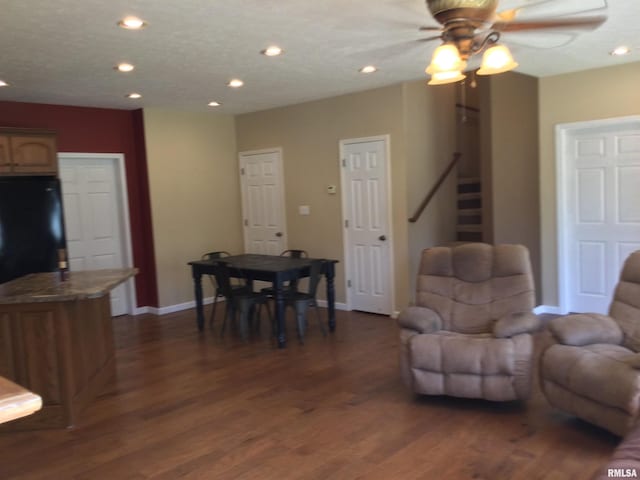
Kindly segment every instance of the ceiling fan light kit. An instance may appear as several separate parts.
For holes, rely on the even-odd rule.
[[[430,85],[440,85],[447,84],[459,81],[464,79],[467,77],[460,71],[446,71],[442,72],[436,72],[432,74],[431,78],[428,83]]]
[[[482,75],[489,75],[502,73],[512,70],[518,66],[518,63],[514,61],[512,54],[506,46],[501,44],[495,44],[487,49],[483,55],[483,59],[481,67],[477,70],[477,74]]]
[[[452,43],[446,43],[437,47],[433,55],[430,65],[426,68],[425,72],[430,75],[437,73],[461,71],[466,68],[466,62],[461,57],[457,47]]]
[[[432,76],[429,85],[437,85],[456,82],[465,78],[463,72],[466,67],[466,62],[471,56],[483,53],[482,65],[477,72],[480,75],[498,74],[512,70],[518,66],[506,45],[498,43],[502,33],[564,28],[583,29],[592,29],[602,24],[606,19],[604,15],[587,17],[569,18],[563,16],[559,18],[543,19],[538,18],[530,21],[518,21],[518,14],[528,6],[497,12],[499,0],[426,0],[427,7],[434,19],[442,25],[440,38],[443,42],[434,52],[431,62],[424,72]],[[603,6],[589,11],[606,9],[607,3],[603,0]],[[541,0],[530,5],[543,4],[547,1]],[[424,27],[429,30],[434,27]]]

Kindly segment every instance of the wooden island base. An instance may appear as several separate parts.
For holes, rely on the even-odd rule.
[[[61,428],[73,426],[83,408],[95,398],[115,375],[114,347],[110,312],[109,295],[100,298],[63,302],[4,305],[0,306],[0,372],[5,376],[39,394],[43,400],[43,408],[31,416],[2,425],[1,430],[44,428]]]
[[[73,427],[77,423],[79,414],[95,397],[104,392],[109,381],[115,377],[115,357],[109,292],[113,287],[135,274],[136,270],[75,272],[67,282],[59,282],[50,274],[35,274],[0,286],[0,375],[5,377],[42,397],[43,408],[32,415],[1,425],[0,430],[14,430]]]

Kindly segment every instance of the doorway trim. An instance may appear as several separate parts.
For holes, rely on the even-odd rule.
[[[580,130],[603,128],[614,126],[622,126],[640,122],[640,115],[618,117],[559,124],[555,126],[556,183],[556,206],[557,250],[558,314],[568,314],[568,301],[569,293],[567,281],[570,257],[567,238],[568,234],[566,220],[568,216],[567,210],[569,205],[567,182],[569,176],[564,153],[567,140],[572,134]]]
[[[92,153],[58,152],[58,168],[62,159],[71,161],[84,159],[107,160],[111,160],[112,164],[116,166],[116,179],[118,183],[119,194],[118,199],[118,207],[122,224],[120,226],[122,235],[123,249],[123,257],[125,268],[133,268],[133,256],[127,185],[125,162],[124,154],[120,153]],[[126,284],[127,300],[127,314],[134,315],[147,312],[147,308],[137,308],[137,301],[135,287],[135,279],[130,279]]]
[[[345,149],[346,145],[357,143],[364,143],[378,141],[384,142],[386,167],[386,191],[387,189],[386,201],[388,206],[386,219],[390,233],[388,242],[389,248],[389,276],[390,302],[389,309],[391,317],[394,317],[396,301],[395,283],[394,232],[392,218],[392,197],[390,136],[388,134],[374,136],[344,139],[339,140],[339,154],[338,165],[340,170],[342,214],[341,228],[344,233],[343,235],[344,275],[344,283],[346,294],[346,310],[352,311],[352,290],[348,283],[351,277],[351,253],[349,249],[350,239],[349,230],[345,225],[345,220],[348,216],[347,189],[345,168],[343,168],[343,161],[345,158]]]

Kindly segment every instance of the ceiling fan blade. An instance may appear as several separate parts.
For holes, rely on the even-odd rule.
[[[518,32],[508,32],[504,34],[504,41],[511,46],[517,45],[524,48],[547,49],[555,49],[567,45],[576,39],[578,34],[574,32],[566,32],[547,30],[526,30]]]
[[[500,32],[510,32],[545,29],[571,29],[588,30],[597,28],[605,22],[607,18],[606,16],[596,16],[592,17],[561,18],[557,19],[544,19],[524,21],[503,22],[499,21],[493,24],[491,28]]]
[[[505,8],[498,11],[496,18],[497,21],[512,21],[517,18],[552,18],[590,14],[594,14],[598,12],[604,13],[608,6],[607,0],[525,0],[513,1],[501,0],[500,6]]]
[[[350,55],[361,60],[359,61],[369,62],[373,59],[378,62],[386,60],[390,58],[401,56],[413,51],[418,47],[425,48],[421,45],[420,40],[413,40],[405,41],[377,48],[369,49],[365,51],[360,51]]]
[[[436,36],[428,37],[415,40],[418,42],[427,42],[435,40],[441,40],[442,38],[441,34]]]
[[[512,8],[514,9],[505,10],[500,12],[497,12],[495,17],[495,21],[508,22],[512,22],[516,17],[520,9],[516,8]]]
[[[423,26],[419,28],[419,31],[442,31],[443,29],[442,27],[430,26]]]

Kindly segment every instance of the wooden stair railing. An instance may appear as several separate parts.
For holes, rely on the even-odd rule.
[[[440,176],[432,188],[425,197],[424,199],[416,210],[413,216],[409,218],[409,222],[414,223],[419,219],[424,210],[440,188],[444,182],[459,160],[462,154],[459,152],[455,152],[452,159],[446,168]]]

